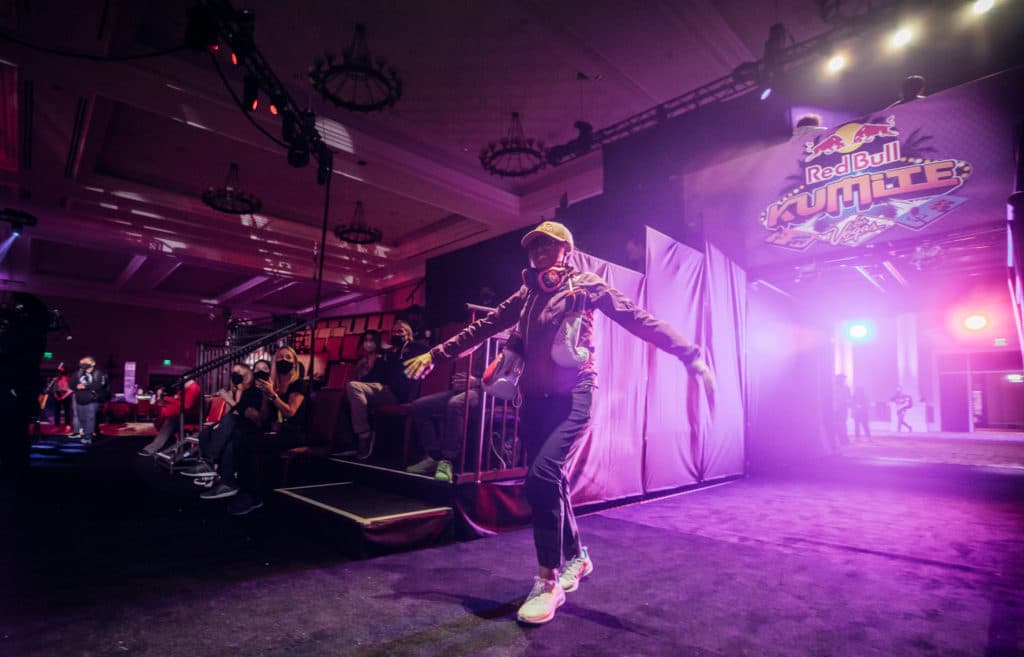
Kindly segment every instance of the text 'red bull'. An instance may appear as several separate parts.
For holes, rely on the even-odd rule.
[[[923,164],[915,164],[875,173],[866,173],[837,180],[815,189],[769,205],[761,221],[765,228],[772,230],[794,223],[799,224],[822,213],[838,218],[846,208],[854,208],[860,212],[867,210],[880,200],[887,199],[925,196],[948,192],[960,186],[964,179],[956,174],[957,160],[942,160]]]

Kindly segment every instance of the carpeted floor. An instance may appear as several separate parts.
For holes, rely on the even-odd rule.
[[[18,498],[4,497],[4,582],[0,582],[0,654],[27,657],[123,655],[189,657],[210,655],[343,656],[666,655],[844,655],[848,656],[1024,655],[1024,506],[1020,476],[947,467],[874,467],[839,458],[825,459],[782,476],[752,478],[665,499],[605,511],[579,520],[597,567],[550,624],[535,629],[519,626],[513,616],[533,574],[532,537],[527,531],[362,561],[348,561],[323,527],[312,527],[282,498],[252,516],[236,520],[215,503],[199,504],[194,492],[130,453],[137,446],[118,441],[89,451],[74,469],[42,469]]]
[[[861,459],[880,459],[997,467],[1024,469],[1024,434],[1003,433],[999,434],[907,434],[876,434],[868,441],[855,441],[841,448],[845,456]]]

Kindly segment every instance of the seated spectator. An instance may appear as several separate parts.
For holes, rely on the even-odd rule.
[[[351,379],[357,381],[363,381],[370,374],[377,359],[381,357],[382,353],[381,334],[375,330],[368,330],[362,334],[360,345],[362,350],[363,354],[356,362],[353,368]]]
[[[156,437],[137,453],[143,456],[151,456],[163,449],[178,429],[181,412],[182,398],[184,399],[186,422],[198,422],[198,413],[201,395],[201,390],[197,381],[190,379],[185,382],[184,390],[169,398],[165,393],[157,403],[159,410],[158,417],[154,419],[154,424],[158,431]]]
[[[363,380],[348,382],[347,395],[349,401],[353,429],[358,439],[357,459],[364,460],[371,456],[376,435],[369,425],[369,411],[371,407],[409,402],[417,388],[417,384],[405,376],[403,361],[426,352],[427,348],[413,341],[413,330],[409,324],[401,320],[392,325],[390,346],[374,364],[369,374]]]
[[[473,375],[468,376],[468,391],[466,371],[454,374],[449,383],[449,390],[421,397],[412,402],[412,416],[418,438],[426,456],[417,463],[406,468],[407,472],[432,476],[439,480],[451,482],[453,478],[454,464],[461,452],[465,434],[464,427],[466,402],[468,397],[470,409],[477,409],[480,401],[480,383],[485,364],[482,354],[476,354],[473,360]],[[436,414],[443,414],[443,430],[439,435],[433,419]]]
[[[264,397],[261,402],[261,421],[270,425],[270,432],[265,434],[260,431],[240,434],[235,444],[239,489],[227,510],[234,515],[244,515],[262,506],[262,496],[270,482],[262,466],[282,451],[303,445],[307,440],[308,400],[307,382],[300,377],[299,359],[292,347],[281,347],[275,354],[269,379],[256,378],[255,387]],[[223,463],[222,468],[226,471],[228,466]]]
[[[197,464],[181,473],[186,476],[207,479],[217,474],[216,466],[220,463],[230,441],[234,441],[241,432],[258,430],[263,395],[253,386],[254,378],[253,370],[246,364],[237,362],[232,368],[230,377],[231,387],[220,390],[216,395],[226,403],[226,411],[221,421],[202,430],[199,435],[199,459]],[[205,497],[211,499],[233,495],[237,490],[234,474],[234,464],[230,463],[223,470],[220,477],[219,494]]]

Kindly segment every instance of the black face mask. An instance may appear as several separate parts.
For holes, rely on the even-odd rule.
[[[266,371],[257,371],[253,373],[256,380],[268,381],[270,378],[270,372]]]
[[[292,370],[294,365],[291,361],[279,360],[276,363],[276,369],[279,374],[289,374]]]
[[[400,335],[392,335],[390,339],[391,344],[396,348],[400,348],[405,345],[407,341],[404,336]]]
[[[230,377],[231,383],[234,385],[238,385],[242,384],[244,380],[244,376],[242,374],[235,372],[231,372]]]
[[[86,362],[80,362],[80,368],[83,370],[87,370],[91,368],[91,364]]]

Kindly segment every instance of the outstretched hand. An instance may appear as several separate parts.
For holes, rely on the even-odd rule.
[[[406,376],[411,379],[416,380],[426,377],[434,367],[432,356],[430,352],[425,353],[404,361]]]
[[[698,358],[687,365],[687,369],[690,375],[698,379],[702,382],[710,411],[714,414],[715,406],[715,400],[716,384],[714,376],[706,362],[702,358]]]

